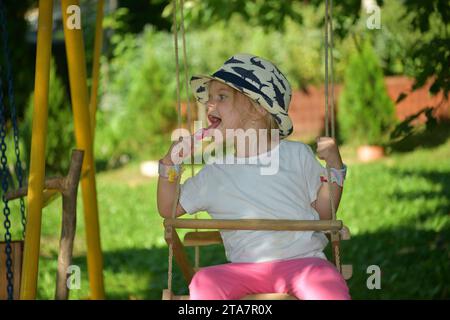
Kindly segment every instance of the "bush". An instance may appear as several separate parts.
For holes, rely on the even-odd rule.
[[[46,168],[47,174],[66,174],[70,164],[71,155],[71,151],[75,146],[73,119],[69,99],[62,81],[58,78],[54,61],[52,59],[51,63],[49,83],[48,112],[48,118],[46,142]],[[24,120],[22,134],[25,150],[25,163],[29,163],[31,148],[32,122],[34,103],[34,92],[30,97]]]
[[[376,55],[371,45],[368,41],[364,41],[361,46],[360,51],[350,57],[349,64],[345,74],[345,80],[344,88],[339,100],[339,109],[338,116],[339,126],[343,140],[347,143],[361,145],[359,144],[381,145],[387,142],[389,133],[395,123],[395,112],[394,105],[387,93],[384,81],[383,73]]]

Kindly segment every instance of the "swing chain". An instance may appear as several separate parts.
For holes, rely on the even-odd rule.
[[[6,132],[6,122],[4,112],[6,109],[3,103],[3,97],[1,75],[0,77],[0,135],[1,143],[0,141],[1,155],[1,179],[2,195],[2,199],[4,206],[3,210],[4,220],[5,236],[4,234],[5,246],[6,261],[7,275],[7,283],[8,299],[11,300],[13,299],[13,279],[12,264],[11,251],[12,253],[11,244],[11,235],[10,231],[11,223],[9,219],[10,209],[8,205],[8,201],[6,198],[6,194],[8,190],[8,172],[6,152],[7,147],[5,142]]]
[[[13,126],[14,145],[15,151],[16,160],[15,169],[16,175],[18,179],[19,188],[23,187],[23,174],[22,163],[20,157],[19,130],[18,122],[17,117],[17,110],[14,97],[14,88],[12,74],[12,66],[10,62],[10,52],[8,44],[9,41],[6,18],[6,9],[4,6],[3,2],[0,2],[0,22],[1,33],[3,36],[3,48],[8,84],[8,96],[10,107],[11,118]],[[20,198],[20,203],[21,221],[23,229],[22,232],[23,238],[25,238],[26,218],[25,213],[25,205],[23,197]]]

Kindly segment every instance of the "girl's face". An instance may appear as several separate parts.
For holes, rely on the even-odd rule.
[[[248,129],[252,123],[242,115],[252,107],[249,98],[225,84],[218,81],[211,81],[209,85],[209,98],[207,104],[208,121],[210,122],[211,127],[221,131],[222,134],[225,138],[226,129]]]

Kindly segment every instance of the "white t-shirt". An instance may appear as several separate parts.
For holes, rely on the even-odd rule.
[[[318,191],[321,185],[320,175],[326,175],[326,169],[318,162],[309,146],[303,143],[285,140],[281,140],[279,144],[270,152],[253,157],[241,158],[231,157],[236,161],[247,161],[247,164],[224,164],[215,163],[207,164],[194,176],[186,180],[180,190],[180,203],[187,213],[194,213],[200,211],[206,211],[215,219],[279,219],[302,220],[319,220],[319,215],[310,204],[316,200]],[[225,230],[221,232],[227,258],[230,262],[261,262],[309,257],[318,257],[326,259],[322,251],[328,243],[326,236],[320,232],[306,231],[281,231]],[[278,173],[269,175],[261,173],[261,167],[267,167],[267,161],[263,162],[261,157],[272,155],[272,159],[279,159]],[[257,164],[248,164],[252,161]]]

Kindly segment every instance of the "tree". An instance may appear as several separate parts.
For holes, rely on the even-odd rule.
[[[340,96],[338,117],[339,125],[343,138],[347,143],[375,145],[379,145],[387,142],[388,134],[391,131],[395,121],[395,111],[393,103],[387,93],[385,87],[383,74],[377,57],[370,42],[366,40],[361,46],[360,51],[351,56],[349,64],[345,76],[345,82],[343,91]]]

